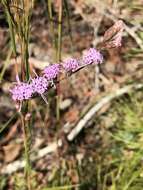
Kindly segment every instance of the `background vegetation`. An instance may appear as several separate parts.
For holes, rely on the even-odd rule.
[[[0,7],[0,123],[0,190],[53,190],[73,190],[143,190],[143,103],[142,82],[143,74],[142,70],[143,58],[143,4],[142,0],[78,0],[74,1],[62,0],[43,0],[39,1],[35,0],[0,0]],[[104,62],[100,67],[98,75],[97,74],[97,68],[93,65],[83,69],[71,76],[63,80],[58,84],[56,89],[50,89],[46,95],[48,102],[48,106],[41,97],[36,97],[29,101],[24,103],[21,113],[17,112],[17,105],[12,101],[9,90],[15,83],[17,74],[18,74],[21,81],[28,81],[30,76],[34,76],[33,70],[39,75],[42,69],[46,66],[62,60],[68,57],[74,57],[79,58],[84,50],[93,47],[100,48],[104,33],[118,20],[123,20],[125,25],[121,47],[103,50]],[[98,107],[100,107],[90,119],[86,123],[78,135],[70,141],[68,137],[77,126],[84,116],[86,116],[92,108]],[[30,112],[30,119],[25,119]]]

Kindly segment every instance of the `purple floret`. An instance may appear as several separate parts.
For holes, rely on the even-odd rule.
[[[79,68],[79,63],[77,59],[71,58],[66,59],[63,63],[63,68],[64,68],[66,72],[68,72],[72,71],[73,72]]]
[[[83,64],[87,65],[92,64],[99,64],[103,62],[103,57],[101,53],[97,50],[95,48],[91,48],[85,52],[82,58],[82,60]]]
[[[32,86],[34,94],[35,93],[42,94],[47,90],[49,82],[48,84],[48,82],[46,78],[44,77],[37,77],[33,79],[32,80],[31,84]]]
[[[20,83],[16,85],[14,85],[16,86],[12,89],[10,91],[12,95],[12,99],[15,101],[19,101],[26,100],[30,99],[33,93],[33,89],[31,85],[32,84],[24,83]]]
[[[56,78],[60,71],[60,64],[55,64],[45,67],[44,72],[43,70],[44,76],[44,78],[45,76],[47,80],[52,80]]]

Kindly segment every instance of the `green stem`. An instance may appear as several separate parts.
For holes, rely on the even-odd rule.
[[[57,57],[56,55],[57,62],[61,60],[61,54],[62,40],[62,0],[61,1],[61,3],[59,7],[58,23],[58,34],[57,49]]]
[[[20,113],[22,126],[23,134],[24,143],[25,155],[25,159],[26,163],[24,171],[26,181],[26,185],[28,190],[31,190],[31,181],[30,177],[31,171],[30,154],[29,155],[30,150],[30,137],[29,133],[30,135],[29,130],[30,130],[29,127],[28,123],[26,123],[25,118],[23,115],[23,113]]]
[[[56,49],[56,41],[54,27],[53,17],[52,10],[52,4],[51,0],[47,0],[48,8],[48,14],[50,22],[50,29],[52,36],[52,44],[54,49]]]
[[[56,60],[57,62],[61,61],[61,56],[62,40],[62,0],[60,2],[59,8],[58,23],[58,32],[57,47]],[[56,113],[57,123],[60,124],[60,82],[57,86],[57,98]]]
[[[8,2],[6,0],[2,0],[2,3],[4,7],[5,12],[9,27],[10,36],[12,49],[15,57],[16,57],[17,53],[16,52],[16,47],[15,38],[15,34],[12,20],[11,15],[11,14]]]
[[[68,2],[67,0],[62,0],[64,1],[64,5],[66,14],[66,18],[67,22],[68,32],[70,40],[71,49],[71,53],[73,53],[73,46],[74,48],[73,44],[73,40],[72,31],[70,19],[69,9]]]
[[[17,19],[19,28],[18,32],[21,48],[21,61],[22,59],[21,65],[22,81],[28,81],[30,77],[29,58],[29,42],[30,26],[30,22],[31,10],[30,1],[22,0],[21,3],[22,9],[24,10],[21,18],[17,12]],[[30,152],[30,142],[31,138],[30,127],[30,121],[25,119],[27,118],[26,117],[29,112],[29,102],[27,101],[28,102],[24,102],[22,107],[21,116],[22,127],[24,139],[25,158],[26,165],[25,166],[25,176],[27,188],[29,190],[31,190],[31,171]]]
[[[29,28],[30,22],[30,10],[25,16],[25,53],[24,57],[25,55],[25,60],[26,74],[26,80],[28,81],[30,76],[29,65],[28,58],[29,60],[29,52],[28,48],[29,42],[29,38],[30,26]]]

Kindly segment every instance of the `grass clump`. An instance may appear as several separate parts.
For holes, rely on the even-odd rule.
[[[115,107],[113,108],[112,113],[116,118],[115,122],[111,128],[110,134],[112,138],[112,146],[110,150],[112,157],[111,165],[109,167],[109,173],[104,174],[104,181],[106,178],[106,185],[108,185],[103,189],[116,190],[141,190],[143,186],[143,165],[142,160],[143,150],[142,146],[143,142],[143,120],[142,116],[143,104],[141,101],[142,95],[139,91],[137,94],[133,94],[126,99],[125,99],[115,103]],[[108,186],[111,182],[111,185]]]

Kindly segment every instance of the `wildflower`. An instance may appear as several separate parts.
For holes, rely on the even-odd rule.
[[[101,53],[97,50],[95,48],[91,48],[85,52],[82,58],[82,60],[83,64],[88,65],[93,63],[94,64],[98,64],[103,62],[103,57]]]
[[[48,84],[49,84],[46,78],[44,77],[39,77],[37,76],[36,78],[32,79],[32,80],[31,84],[33,89],[33,93],[43,94],[47,89],[48,88]]]
[[[31,97],[33,93],[33,89],[31,85],[32,84],[25,83],[21,83],[21,82],[19,83],[12,89],[10,91],[12,95],[12,99],[15,101],[19,101],[26,100],[30,98],[31,98]]]
[[[55,64],[45,67],[44,72],[43,70],[44,76],[47,80],[52,80],[56,78],[60,71],[60,64]]]
[[[63,68],[64,68],[66,72],[68,72],[72,71],[73,72],[79,68],[79,63],[77,59],[71,58],[66,59],[63,63]]]

